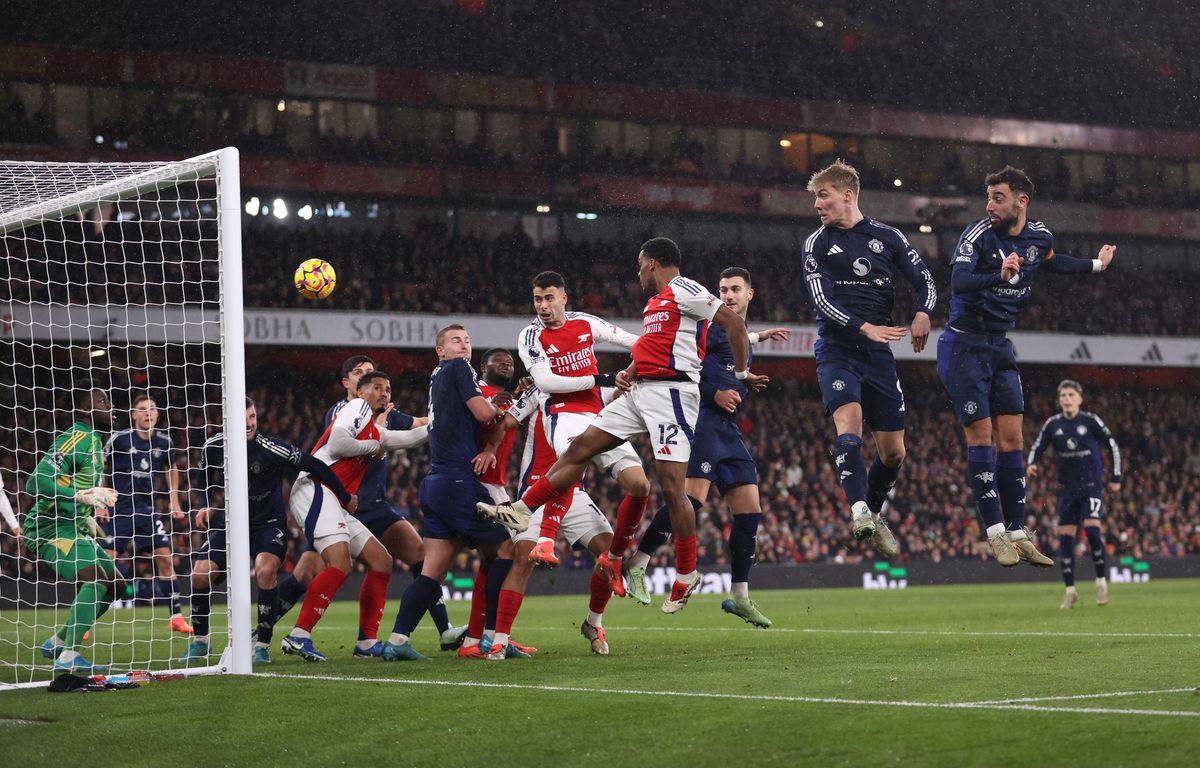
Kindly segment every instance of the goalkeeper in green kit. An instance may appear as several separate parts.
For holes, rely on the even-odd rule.
[[[80,585],[64,626],[39,647],[43,656],[54,659],[54,671],[86,674],[106,674],[107,667],[93,665],[78,652],[83,637],[106,610],[124,582],[114,563],[94,538],[94,531],[99,529],[91,515],[94,510],[105,515],[115,502],[118,494],[113,490],[99,486],[103,469],[103,438],[97,430],[109,430],[112,423],[112,408],[106,391],[86,386],[75,388],[75,424],[55,440],[27,481],[26,490],[37,498],[35,504],[25,517],[23,531],[27,547],[62,578]]]

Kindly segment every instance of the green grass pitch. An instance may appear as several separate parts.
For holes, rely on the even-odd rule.
[[[1071,611],[1059,611],[1060,584],[926,587],[894,591],[826,590],[760,592],[756,597],[776,627],[759,631],[720,611],[718,596],[699,596],[674,617],[615,598],[606,616],[612,656],[593,657],[577,628],[586,611],[586,596],[529,598],[522,608],[514,636],[541,649],[535,658],[494,663],[462,660],[438,651],[433,628],[423,625],[414,637],[417,648],[434,656],[428,663],[387,663],[349,658],[358,612],[353,602],[334,603],[313,637],[331,661],[313,665],[271,649],[274,662],[252,677],[214,676],[149,684],[131,691],[49,696],[41,689],[0,691],[0,750],[6,766],[86,765],[261,766],[277,765],[500,766],[856,766],[1195,766],[1200,754],[1200,584],[1193,579],[1113,586],[1110,606],[1095,607],[1089,581],[1081,583],[1081,604]],[[140,652],[182,654],[186,641],[140,638]],[[97,639],[132,640],[118,613],[117,623],[97,627]],[[466,605],[453,604],[451,618],[461,620]],[[397,602],[391,601],[383,625],[390,626]]]

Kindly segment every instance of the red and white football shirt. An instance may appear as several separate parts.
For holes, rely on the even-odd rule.
[[[518,350],[525,367],[532,372],[535,366],[548,366],[551,373],[566,377],[579,377],[599,374],[593,344],[597,342],[611,342],[627,348],[633,347],[637,337],[598,317],[583,312],[567,312],[565,322],[559,328],[549,328],[538,318],[518,335]],[[595,387],[575,392],[548,395],[551,411],[555,413],[599,413],[603,404]]]
[[[705,341],[709,324],[721,306],[720,300],[701,285],[678,275],[659,293],[650,299],[643,312],[643,332],[631,349],[637,375],[642,378],[659,379],[675,378],[681,375],[698,383],[705,351]]]

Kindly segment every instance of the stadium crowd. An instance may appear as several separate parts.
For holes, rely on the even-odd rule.
[[[738,422],[759,465],[763,520],[758,537],[758,561],[783,563],[830,562],[854,563],[877,557],[873,549],[856,543],[849,533],[848,514],[830,459],[831,430],[813,381],[777,377],[767,392],[749,399]],[[1181,391],[1149,389],[1105,391],[1089,391],[1084,407],[1103,416],[1119,441],[1126,466],[1122,492],[1105,496],[1105,539],[1114,555],[1173,557],[1200,552],[1200,404]],[[908,402],[908,456],[889,515],[900,544],[898,563],[986,557],[986,542],[979,529],[961,461],[960,435],[939,383],[920,366],[901,370]],[[333,380],[305,381],[293,372],[250,373],[250,393],[259,405],[260,430],[310,448],[320,435],[324,412],[339,394]],[[208,502],[199,446],[212,427],[192,408],[189,425],[171,424],[192,511]],[[391,503],[420,521],[417,487],[429,468],[424,448],[399,453],[390,466]],[[1043,461],[1042,473],[1028,484],[1030,527],[1039,531],[1044,550],[1055,549],[1056,489],[1052,461]],[[5,424],[6,441],[20,441],[0,455],[0,470],[11,498],[23,509],[31,499],[19,490],[37,455],[28,430]],[[698,525],[698,560],[707,568],[726,566],[729,511],[714,494]],[[1054,383],[1048,370],[1034,374],[1038,390],[1028,385],[1027,446],[1051,411]],[[396,407],[417,414],[423,413],[426,383],[422,372],[411,371],[396,375]],[[177,573],[188,573],[190,554],[203,543],[203,534],[164,515],[164,524],[171,526]],[[623,494],[608,476],[591,474],[589,482],[593,496],[611,518]],[[5,534],[0,541],[0,569],[10,575],[35,567],[26,559],[18,566],[13,539]],[[558,551],[566,567],[591,567],[591,555],[569,552],[561,540]],[[510,489],[515,491],[519,447],[510,463]],[[671,565],[672,555],[668,546],[657,555],[654,565]],[[1172,414],[1170,421],[1150,420],[1146,414]],[[654,466],[644,446],[639,446],[647,467]],[[653,510],[660,502],[655,489],[649,504]],[[302,542],[302,534],[294,531],[293,550]],[[47,423],[40,434],[52,433]]]

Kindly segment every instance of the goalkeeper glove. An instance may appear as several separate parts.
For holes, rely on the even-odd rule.
[[[95,487],[77,491],[74,498],[78,502],[95,507],[111,508],[115,504],[119,494],[114,490],[110,488],[100,487]]]

